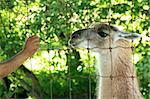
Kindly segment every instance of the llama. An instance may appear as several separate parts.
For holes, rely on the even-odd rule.
[[[86,48],[97,54],[96,57],[97,63],[96,67],[97,79],[97,86],[96,90],[97,94],[97,99],[143,99],[143,98],[139,90],[138,82],[137,77],[135,72],[131,55],[132,51],[130,41],[139,37],[140,35],[136,33],[128,33],[121,31],[117,28],[114,26],[109,25],[104,23],[100,23],[93,26],[89,28],[79,30],[74,32],[71,36],[69,41],[69,45],[73,47],[84,48]]]

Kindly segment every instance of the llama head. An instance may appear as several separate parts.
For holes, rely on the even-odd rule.
[[[89,28],[87,28],[75,31],[70,37],[69,44],[69,45],[73,47],[84,48],[88,48],[92,51],[99,52],[103,49],[105,49],[111,47],[116,47],[118,41],[124,40],[126,41],[130,41],[132,40],[140,37],[140,35],[136,33],[128,33],[121,31],[117,28],[113,26],[107,24],[101,23],[103,24],[97,24]]]

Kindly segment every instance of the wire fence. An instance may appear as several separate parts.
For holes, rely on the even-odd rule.
[[[49,14],[54,12],[49,5],[49,2],[54,3],[59,3],[64,8],[55,9],[59,11],[63,9],[64,13],[66,13],[69,11],[71,12],[74,5],[69,6],[68,1],[57,0],[53,2],[48,0],[44,2],[42,6],[44,10],[39,13],[35,13],[33,10],[37,8],[31,10],[31,7],[32,0],[18,1],[16,0],[16,7],[20,2],[24,2],[24,8],[26,13],[21,13],[26,17],[23,17],[19,20],[24,20],[23,33],[20,35],[39,35],[41,38],[42,46],[39,50],[37,54],[29,59],[29,65],[27,61],[27,67],[34,74],[39,77],[31,78],[29,81],[31,84],[31,90],[27,90],[29,87],[24,88],[29,94],[30,98],[35,97],[38,99],[43,99],[41,98],[48,99],[102,99],[97,96],[95,89],[96,89],[96,82],[97,78],[101,79],[111,79],[111,91],[110,91],[112,99],[115,99],[114,92],[114,86],[119,87],[113,83],[115,79],[123,78],[125,81],[122,83],[128,83],[127,80],[132,80],[132,85],[136,84],[135,79],[138,78],[134,74],[135,71],[134,66],[134,57],[132,57],[132,71],[131,75],[113,75],[115,66],[113,58],[112,50],[117,49],[127,49],[132,50],[132,56],[134,56],[134,48],[133,40],[131,46],[118,46],[112,47],[112,41],[113,40],[109,39],[109,46],[105,48],[106,47],[101,47],[97,46],[92,48],[89,47],[90,40],[89,42],[88,40],[87,49],[79,49],[75,50],[67,46],[60,46],[54,47],[56,41],[52,42],[48,40],[55,38],[55,34],[51,32],[49,29],[51,22],[49,18],[54,17],[53,15],[49,16]],[[95,72],[95,66],[94,68],[95,62],[94,64],[95,57],[91,57],[92,53],[89,51],[94,49],[109,50],[110,55],[110,60],[111,67],[111,71],[110,75],[102,75]],[[14,10],[10,9],[13,1],[7,0],[6,4],[7,4],[9,12],[8,13],[8,30],[3,20],[0,21],[4,32],[10,32],[9,35],[13,34],[12,31],[15,31],[13,25],[13,20],[11,20],[13,16],[10,12]],[[112,14],[118,12],[112,7],[118,2],[109,0],[109,4],[104,5],[102,6],[106,6],[107,11],[107,17],[103,20],[107,21],[109,28],[109,34],[111,34],[111,30],[110,25],[113,20]],[[46,21],[43,22],[43,27],[37,24],[37,28],[35,23],[39,21],[41,22],[43,21],[39,15],[39,19],[34,23],[31,17],[33,17],[39,14],[43,14],[44,12]],[[13,90],[14,92],[12,98],[16,99],[23,98],[18,96],[19,92],[18,91],[20,86],[17,80],[13,80],[17,83]],[[36,70],[34,65],[40,62],[48,67],[44,68],[43,72]],[[90,14],[85,19],[84,27],[87,28],[94,22],[90,22],[91,18]],[[137,99],[135,96],[135,86],[132,86],[132,98],[124,94],[125,99]],[[68,20],[64,19],[64,32],[69,30],[65,28],[68,26]],[[43,54],[43,57],[47,57],[41,61],[37,59],[38,54]],[[46,89],[39,88],[35,85],[38,85],[36,80],[34,81],[33,79],[39,79],[39,83],[43,83],[39,86],[44,88]],[[89,11],[92,9],[87,7],[86,10],[87,14],[92,12]],[[129,10],[134,13],[133,10],[134,6],[131,6]],[[81,62],[81,58],[86,56],[83,63]],[[56,20],[51,20],[57,23],[58,21],[56,17]],[[129,22],[133,23],[132,22],[137,19],[132,20],[132,18]],[[127,4],[128,1],[124,1],[123,4]],[[129,5],[133,5],[134,1],[132,1]],[[59,66],[63,64],[64,62],[66,66]],[[23,84],[21,83],[23,88],[23,85],[30,85],[30,84]],[[128,95],[128,88],[126,88],[126,92]],[[15,12],[19,17],[19,12]],[[9,94],[6,94],[7,99],[9,96]],[[2,0],[1,3],[2,4],[5,2]],[[54,32],[58,32],[54,28]],[[86,36],[90,36],[88,32]],[[1,13],[0,11],[0,17],[2,18]],[[45,33],[41,31],[44,29]],[[131,17],[135,17],[132,14]],[[36,28],[34,32],[33,28]],[[84,62],[87,65],[83,65]],[[41,79],[40,76],[44,76]],[[49,36],[46,34],[48,32]],[[31,25],[35,24],[35,26]],[[126,66],[126,70],[128,69]],[[101,83],[103,82],[99,82],[99,84]],[[63,14],[62,17],[63,20]],[[62,62],[62,64],[59,63]],[[118,94],[120,93],[115,93]]]

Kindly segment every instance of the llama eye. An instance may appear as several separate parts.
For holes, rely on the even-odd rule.
[[[105,37],[109,35],[108,34],[102,31],[99,31],[98,33],[101,37]]]

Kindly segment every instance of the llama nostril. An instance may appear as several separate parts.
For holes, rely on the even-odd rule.
[[[72,39],[76,39],[79,38],[79,34],[72,34]]]

